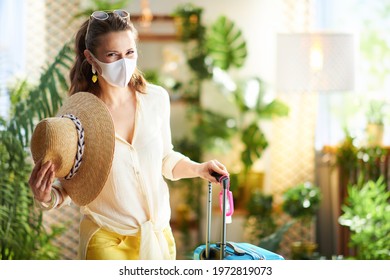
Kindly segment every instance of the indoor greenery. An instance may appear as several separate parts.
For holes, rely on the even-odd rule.
[[[296,219],[300,219],[306,223],[310,223],[316,214],[319,208],[321,199],[321,193],[320,188],[316,186],[309,182],[305,182],[288,189],[283,193],[283,200],[282,207],[284,211],[292,217]]]
[[[355,138],[347,133],[345,138],[341,145],[336,148],[336,165],[340,170],[340,179],[345,185],[350,184],[356,184],[359,176],[365,179],[365,181],[372,180],[376,180],[382,175],[381,165],[385,160],[387,152],[385,148],[380,146],[364,147],[359,147],[356,143]]]
[[[379,184],[381,177],[386,175],[387,159],[388,152],[386,148],[379,146],[362,147],[357,145],[354,136],[353,138],[348,133],[344,141],[336,150],[336,166],[339,171],[339,196],[340,202],[349,201],[351,193],[354,197],[353,199],[356,203],[360,193],[359,189],[364,185],[369,184],[363,188],[369,189],[368,185]],[[361,204],[355,206],[348,204],[346,205],[354,208],[365,207],[365,203],[363,198],[361,198]],[[339,229],[349,237],[349,232],[347,227],[343,227]],[[355,242],[358,242],[360,237],[354,237],[354,245],[350,246],[359,247]],[[353,251],[346,251],[348,255],[353,255]],[[349,210],[350,214],[352,211],[356,211],[356,209]],[[367,235],[362,234],[361,237],[367,237]],[[349,244],[351,244],[352,237],[351,235]],[[369,246],[375,246],[373,243]],[[378,194],[378,198],[382,195]],[[341,220],[345,219],[345,215]],[[366,258],[370,258],[369,254]],[[367,197],[368,201],[371,198]],[[364,256],[357,256],[360,257],[364,258]]]
[[[224,16],[220,16],[207,30],[206,37],[206,41],[207,55],[211,58],[213,67],[217,67],[223,70],[227,70],[233,67],[239,68],[244,65],[247,55],[246,42],[241,31],[233,21]]]
[[[255,236],[258,240],[273,233],[276,228],[276,224],[274,220],[273,213],[273,196],[270,194],[265,194],[261,191],[257,191],[252,194],[246,206],[247,214],[247,223],[253,224],[255,225],[252,229],[251,235]]]
[[[282,210],[288,214],[296,221],[300,221],[302,231],[300,235],[301,240],[291,243],[291,259],[308,259],[312,258],[313,254],[317,247],[315,243],[310,241],[310,236],[305,236],[305,230],[309,229],[318,210],[320,205],[322,195],[319,187],[309,182],[305,182],[288,189],[283,194]]]
[[[259,78],[255,77],[237,83],[235,91],[224,88],[224,82],[216,79],[214,74],[217,72],[227,76],[229,70],[234,68],[238,69],[244,65],[247,55],[246,42],[242,32],[231,20],[224,16],[219,16],[216,21],[207,27],[202,25],[201,18],[202,9],[192,4],[182,4],[177,7],[174,14],[174,18],[183,18],[179,22],[191,22],[200,26],[190,28],[187,24],[181,27],[181,40],[187,44],[185,48],[189,66],[195,76],[190,82],[190,92],[183,90],[182,98],[186,100],[190,96],[189,100],[199,121],[194,130],[195,140],[202,147],[212,147],[216,139],[226,141],[231,137],[238,134],[244,146],[241,156],[242,163],[246,174],[250,170],[255,160],[259,159],[269,144],[260,126],[260,120],[288,115],[288,106],[276,99],[269,102],[265,101],[266,84]],[[234,126],[226,123],[236,117],[228,114],[217,114],[200,106],[201,88],[203,82],[210,79],[221,87],[225,97],[231,102],[233,107],[239,112],[238,119],[234,121]],[[248,95],[254,100],[253,104],[247,104]],[[257,82],[257,90],[249,87]],[[190,20],[194,16],[198,20]],[[191,33],[190,37],[185,35]],[[195,34],[194,30],[199,30]],[[195,114],[191,114],[192,119]]]
[[[268,141],[260,125],[262,120],[270,120],[275,117],[282,117],[288,115],[289,109],[286,104],[276,99],[267,102],[265,99],[266,89],[266,83],[260,79],[256,77],[254,78],[248,79],[243,82],[239,83],[237,88],[233,93],[233,102],[239,113],[235,128],[237,133],[240,137],[241,141],[244,145],[244,149],[241,153],[241,158],[244,168],[244,174],[248,173],[255,161],[261,157],[264,151],[268,146]],[[249,97],[253,100],[248,101]]]
[[[174,142],[176,149],[186,154],[195,154],[194,160],[201,160],[206,152],[222,144],[226,152],[229,140],[238,135],[245,148],[241,156],[244,174],[250,170],[255,160],[260,158],[264,149],[269,145],[258,121],[276,116],[285,116],[288,112],[287,106],[278,101],[265,102],[265,83],[258,78],[251,78],[237,84],[234,90],[227,89],[223,82],[215,78],[219,72],[230,78],[229,71],[233,69],[239,69],[244,65],[247,55],[246,41],[242,32],[235,23],[223,15],[218,16],[216,20],[206,27],[202,22],[202,8],[190,3],[186,3],[177,6],[173,14],[178,30],[179,39],[183,42],[183,47],[191,75],[185,82],[180,82],[181,99],[187,102],[189,109],[189,117],[194,124],[193,133],[190,137]],[[202,106],[201,99],[203,92],[203,86],[206,81],[214,83],[217,90],[221,90],[221,98],[227,99],[238,112],[238,116],[229,110],[223,114]],[[201,217],[201,189],[193,184],[202,184],[202,180],[197,183],[192,180],[187,184],[189,189],[188,198],[190,207],[195,210],[196,217]],[[247,104],[245,95],[248,91],[248,85],[251,81],[258,83],[257,91],[249,93],[256,97],[254,104]],[[232,189],[238,188],[237,184],[232,184]]]
[[[182,41],[186,42],[192,39],[198,39],[202,37],[204,33],[204,27],[201,23],[201,17],[203,12],[203,8],[194,5],[190,3],[185,3],[187,4],[182,4],[177,6],[172,15],[173,15],[177,29],[177,33],[179,37]]]
[[[357,184],[350,184],[348,187],[348,195],[342,207],[343,214],[339,218],[340,224],[349,228],[351,232],[349,246],[357,249],[356,259],[366,259],[377,260],[381,259],[390,260],[390,193],[382,176],[377,181],[371,180],[364,182],[361,178]]]
[[[177,6],[173,14],[178,30],[179,40],[183,41],[183,47],[187,60],[187,64],[191,72],[186,81],[181,83],[181,99],[187,102],[188,106],[188,116],[194,124],[193,127],[193,132],[191,136],[175,141],[174,145],[178,151],[188,155],[193,155],[193,160],[202,161],[206,150],[215,146],[215,142],[219,140],[223,141],[231,137],[232,131],[227,128],[228,117],[217,113],[212,110],[204,108],[201,103],[202,90],[204,82],[211,79],[213,75],[213,70],[216,66],[216,61],[229,61],[231,57],[231,47],[235,46],[235,42],[239,42],[239,48],[243,55],[246,56],[246,45],[241,33],[232,23],[222,16],[211,27],[207,27],[201,22],[203,9],[190,3],[185,3]],[[187,199],[187,203],[191,209],[195,212],[195,217],[202,217],[201,199],[201,195],[203,180],[192,179],[192,180],[182,180],[180,183],[181,187],[186,186],[188,190]],[[210,30],[213,30],[214,35],[220,37],[220,41],[212,43],[207,41],[210,36]],[[235,38],[230,38],[229,33],[230,29],[236,33]],[[195,222],[200,229],[200,220],[197,218]],[[198,235],[198,242],[201,242],[200,235]],[[218,50],[218,46],[223,49]],[[230,66],[227,62],[226,67]]]
[[[266,194],[258,190],[253,192],[247,203],[246,208],[247,212],[246,216],[245,227],[249,236],[250,242],[273,252],[277,252],[280,248],[280,244],[284,235],[295,222],[295,220],[290,221],[278,227],[275,222],[275,212],[273,206],[273,194]]]
[[[37,120],[51,116],[55,113],[61,104],[63,94],[68,88],[63,70],[69,70],[72,59],[69,44],[65,44],[53,61],[42,73],[37,86],[32,86],[23,81],[10,90],[12,105],[9,119],[1,120],[0,129],[0,230],[0,259],[59,259],[59,249],[52,244],[53,239],[62,232],[62,228],[57,226],[46,229],[43,224],[42,213],[34,205],[31,192],[28,184],[28,180],[32,167],[30,156],[28,152],[29,140]]]

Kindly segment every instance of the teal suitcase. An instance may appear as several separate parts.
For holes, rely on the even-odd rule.
[[[285,260],[282,256],[260,247],[254,245],[249,243],[243,243],[227,242],[226,244],[224,260]],[[215,259],[219,260],[221,256],[220,255],[220,244],[218,243],[216,244],[210,244],[210,251],[209,256],[210,257],[206,258],[206,245],[201,245],[196,248],[194,252],[194,260]]]
[[[212,185],[209,181],[208,188],[208,196],[207,221],[206,244],[201,245],[196,248],[193,256],[194,260],[284,260],[284,258],[280,255],[249,243],[226,242],[226,199],[229,186],[229,176],[222,176],[216,173],[211,173],[221,184],[223,188],[222,209],[222,221],[221,242],[210,244],[211,224],[211,214],[212,206],[211,208],[212,196]]]

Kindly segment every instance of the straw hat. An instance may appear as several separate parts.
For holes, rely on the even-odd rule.
[[[94,200],[102,190],[110,172],[114,152],[115,140],[115,133],[114,126],[111,115],[104,103],[96,96],[87,92],[79,92],[69,97],[64,103],[54,118],[47,118],[40,121],[35,128],[31,140],[31,150],[33,159],[35,163],[42,158],[42,164],[50,160],[54,163],[56,176],[60,181],[62,186],[76,204],[82,206],[87,204]]]

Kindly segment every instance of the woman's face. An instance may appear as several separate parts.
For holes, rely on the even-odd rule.
[[[127,31],[110,32],[104,35],[99,38],[100,44],[97,48],[94,54],[97,59],[102,62],[107,63],[113,62],[123,58],[137,58],[137,52],[135,40],[133,33],[129,30]],[[99,68],[95,62],[95,67]]]

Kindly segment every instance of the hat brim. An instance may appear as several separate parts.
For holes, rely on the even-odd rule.
[[[82,162],[78,171],[70,180],[60,178],[61,184],[73,201],[79,206],[83,206],[93,201],[99,194],[102,190],[109,175],[111,169],[115,145],[115,130],[111,114],[105,104],[97,97],[91,93],[85,92],[79,92],[69,97],[62,105],[57,114],[58,117],[65,114],[73,114],[79,119],[84,129],[85,144]]]

